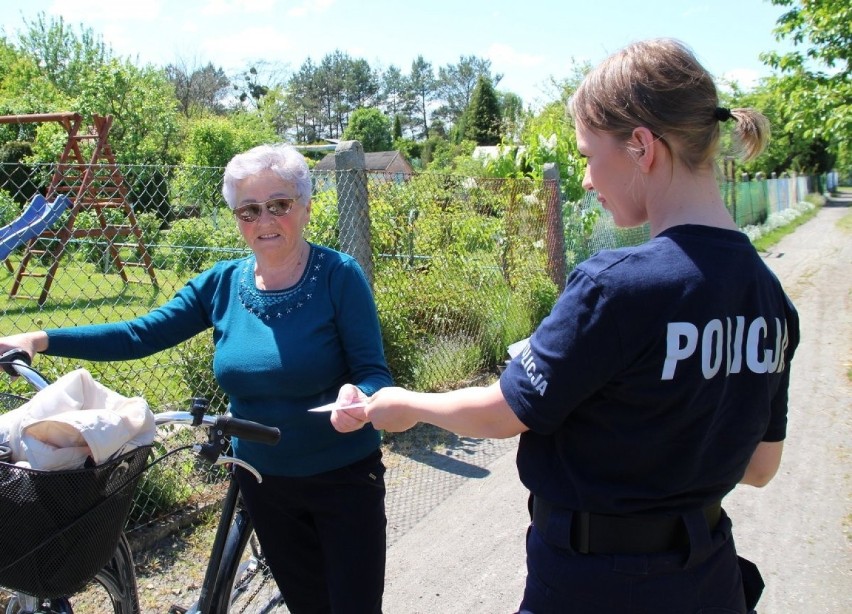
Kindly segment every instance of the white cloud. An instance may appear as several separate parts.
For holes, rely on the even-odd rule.
[[[294,44],[285,37],[281,36],[280,28],[271,26],[257,26],[236,31],[232,31],[227,35],[221,35],[198,41],[198,44],[202,51],[202,57],[208,58],[215,63],[219,61],[223,49],[235,50],[226,54],[232,67],[239,66],[250,58],[268,58],[272,60],[282,57],[282,53],[293,50]]]
[[[761,75],[757,70],[744,68],[742,69],[734,69],[727,71],[721,75],[721,79],[724,81],[737,83],[741,90],[749,90],[758,84]]]
[[[493,43],[485,54],[493,63],[501,66],[528,68],[539,66],[543,64],[545,60],[543,56],[519,52],[510,46],[502,43]]]

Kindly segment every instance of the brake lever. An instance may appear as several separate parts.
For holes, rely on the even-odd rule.
[[[237,458],[224,455],[220,455],[218,459],[212,464],[219,466],[219,465],[232,464],[239,466],[251,473],[255,478],[258,483],[262,483],[262,476],[253,466],[242,460]]]

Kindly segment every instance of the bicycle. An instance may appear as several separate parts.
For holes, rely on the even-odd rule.
[[[138,480],[146,470],[176,452],[191,449],[205,466],[228,465],[228,483],[198,600],[187,608],[173,604],[168,614],[212,614],[269,612],[284,602],[267,566],[247,512],[240,504],[239,488],[233,474],[238,465],[260,479],[259,473],[248,464],[225,454],[231,435],[272,445],[280,438],[279,429],[225,415],[207,415],[208,402],[194,398],[188,411],[170,411],[154,414],[157,430],[168,425],[207,429],[207,443],[175,447],[147,464],[152,446],[144,446],[94,468],[68,471],[41,471],[17,467],[9,462],[8,447],[0,443],[0,532],[15,530],[15,545],[27,551],[9,554],[7,547],[0,551],[0,607],[8,614],[72,614],[83,587],[96,594],[88,598],[98,614],[109,611],[119,614],[139,614],[139,592],[131,547],[123,531]],[[21,376],[37,391],[49,384],[30,364],[30,357],[23,350],[11,350],[0,356],[0,366],[12,376]],[[22,537],[17,529],[34,524],[29,516],[22,520],[20,509],[26,505],[44,505],[46,500],[51,523],[57,519],[62,525],[46,536]],[[84,510],[66,510],[89,489],[98,495]],[[11,409],[29,400],[25,397],[0,392],[0,403]],[[10,494],[15,504],[6,505]]]

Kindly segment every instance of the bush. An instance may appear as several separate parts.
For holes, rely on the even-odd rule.
[[[335,249],[339,249],[339,216],[337,204],[337,194],[335,189],[326,189],[314,195],[311,202],[311,220],[305,231],[305,236],[309,241]]]
[[[192,397],[201,397],[209,400],[211,412],[224,413],[228,406],[229,401],[227,396],[217,384],[213,370],[213,357],[215,347],[212,338],[212,331],[207,331],[189,340],[182,345],[178,365],[178,370],[184,383]]]
[[[5,226],[19,217],[22,213],[22,208],[7,191],[0,189],[0,226]]]
[[[172,268],[179,274],[195,274],[207,269],[219,260],[237,257],[240,251],[247,248],[237,228],[230,218],[226,225],[209,218],[177,220],[169,230],[160,234],[172,249],[167,256],[163,254],[159,259],[165,267]]]
[[[496,267],[487,268],[473,256],[462,258],[447,254],[420,263],[414,270],[404,260],[383,261],[376,276],[376,294],[387,362],[397,384],[424,390],[449,387],[454,383],[467,381],[477,372],[494,367],[505,358],[507,344],[529,335],[540,313],[551,308],[556,294],[556,287],[544,277],[534,278],[518,292],[512,293]]]
[[[10,141],[0,145],[0,189],[8,190],[19,204],[24,204],[30,201],[34,195],[38,193],[38,186],[33,180],[33,168],[22,161],[32,154],[32,145],[25,141]]]

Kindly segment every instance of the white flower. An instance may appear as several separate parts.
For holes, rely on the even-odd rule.
[[[550,137],[546,139],[540,133],[538,136],[539,147],[544,150],[548,153],[554,153],[556,149],[557,143],[557,137],[554,132]]]

